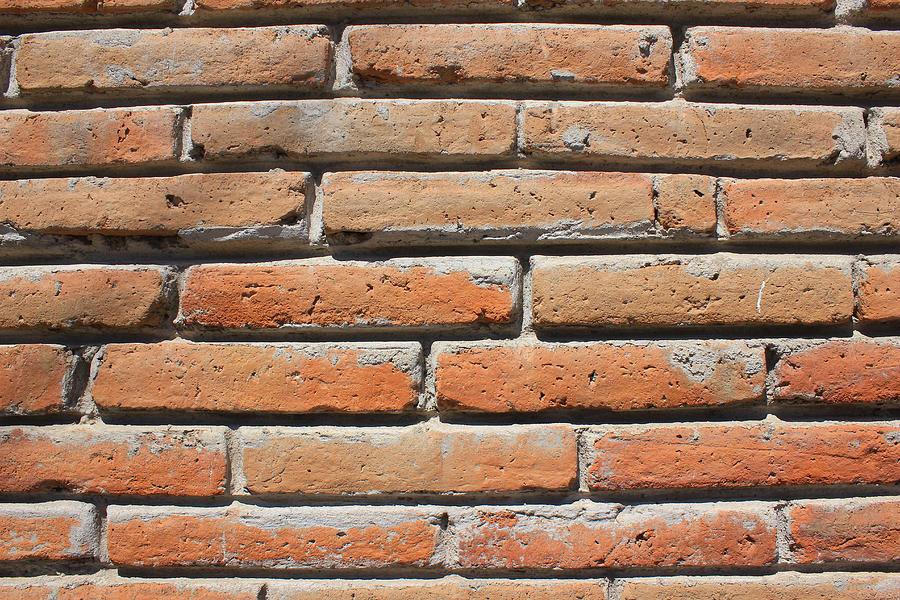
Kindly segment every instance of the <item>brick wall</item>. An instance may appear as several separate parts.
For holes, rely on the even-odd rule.
[[[888,0],[187,0],[1,0],[0,10],[0,383],[0,599],[42,600],[899,600],[900,585],[900,2]]]

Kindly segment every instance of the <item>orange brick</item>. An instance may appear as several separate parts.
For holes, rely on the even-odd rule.
[[[415,410],[418,399],[421,351],[418,344],[273,344],[269,345],[231,344],[200,344],[181,342],[163,342],[158,344],[116,344],[105,346],[96,363],[91,389],[92,400],[103,410],[177,410],[287,413],[320,411],[343,412],[371,412]]]
[[[438,406],[448,410],[499,412],[536,411],[552,409],[589,409],[630,410],[717,405],[762,401],[765,381],[765,360],[763,347],[751,347],[741,342],[697,342],[626,344],[550,344],[515,346],[493,345],[462,346],[445,344],[433,346],[433,352],[437,352],[435,375]]]
[[[403,580],[397,583],[386,581],[341,584],[289,583],[272,582],[268,585],[267,600],[518,600],[525,598],[532,600],[606,600],[606,582],[602,580],[567,580],[555,578],[551,581],[529,580],[464,580],[457,577],[448,577],[433,581],[417,581]]]
[[[678,257],[646,255],[605,257],[533,258],[533,314],[536,327],[598,327],[619,328],[733,326],[831,325],[849,322],[854,308],[848,261],[844,258],[791,255],[787,257],[752,257],[721,253],[696,257]]]
[[[143,163],[177,160],[177,131],[181,109],[168,107],[155,108],[130,108],[75,110],[52,112],[34,112],[26,110],[7,110],[0,113],[0,167],[25,167]]]
[[[710,176],[696,175],[674,174],[672,175],[657,175],[654,179],[654,204],[658,226],[666,233],[677,234],[715,235],[717,221],[715,196],[716,180]]]
[[[654,0],[619,0],[606,6],[616,12],[606,14],[619,14],[622,10],[625,14],[640,15],[645,20],[649,14],[662,14],[670,18],[675,15],[686,14],[696,19],[698,15],[707,16],[720,12],[723,18],[740,18],[750,14],[757,18],[762,14],[781,16],[797,17],[801,15],[823,18],[823,12],[829,12],[834,8],[835,0],[680,0],[675,2]],[[537,8],[546,8],[557,7],[564,8],[577,7],[586,9],[587,14],[597,15],[598,6],[594,0],[528,0],[527,6]],[[575,14],[582,14],[581,10]]]
[[[166,290],[167,271],[160,268],[77,267],[7,267],[0,269],[0,294],[4,299],[0,312],[0,329],[31,329],[40,328],[57,329],[85,327],[105,327],[128,328],[160,326],[167,311]]]
[[[108,513],[108,542],[110,559],[114,564],[144,567],[195,566],[245,568],[358,568],[427,566],[440,563],[436,555],[439,533],[440,511],[429,512],[427,508],[385,507],[360,507],[340,508],[312,507],[268,508],[233,505],[228,508],[134,507],[110,506]]]
[[[218,429],[146,428],[115,426],[60,425],[39,427],[0,428],[0,455],[5,457],[0,463],[0,493],[32,493],[58,489],[80,493],[122,495],[209,496],[224,493],[226,463],[224,434]]]
[[[189,268],[181,300],[181,324],[189,326],[237,328],[310,327],[421,327],[511,323],[517,311],[518,265],[512,258],[441,258],[437,259],[398,259],[381,262],[334,261],[330,259],[275,263],[269,265],[206,265]]]
[[[791,563],[815,563],[839,561],[890,563],[900,559],[900,504],[897,497],[885,499],[879,498],[806,501],[791,503],[786,509],[789,523]]]
[[[868,152],[870,166],[893,163],[900,157],[900,108],[873,108],[869,110],[868,120]]]
[[[174,0],[102,0],[102,2],[98,0],[5,0],[0,9],[0,13],[6,13],[28,15],[34,13],[70,13],[74,12],[89,13],[99,12],[104,13],[151,10],[165,10],[174,11]]]
[[[894,321],[900,319],[900,256],[885,256],[881,257],[870,257],[857,264],[857,298],[856,315],[860,323],[872,323]]]
[[[65,582],[57,589],[58,600],[246,600],[258,600],[260,585],[227,580],[223,582],[200,582],[178,579],[173,582],[129,581],[122,578],[106,578],[96,583],[90,580]]]
[[[895,484],[900,481],[900,444],[896,443],[900,429],[885,425],[863,424],[793,425],[757,424],[675,426],[667,425],[610,429],[597,433],[590,445],[592,449],[588,478],[591,490],[770,486],[857,484]]]
[[[867,5],[868,10],[875,11],[887,11],[900,9],[900,0],[868,0]]]
[[[52,589],[32,580],[20,580],[20,583],[12,584],[5,583],[0,585],[0,600],[56,600]]]
[[[471,8],[481,11],[486,10],[493,11],[506,7],[514,7],[516,3],[512,0],[404,0],[397,2],[388,2],[384,0],[196,0],[196,9],[201,11],[210,10],[237,10],[260,9],[297,8],[320,8],[333,10],[352,9],[376,9],[380,11],[396,7],[404,9],[434,8],[457,9],[466,9]]]
[[[67,400],[65,393],[66,380],[74,363],[74,359],[66,349],[60,346],[37,344],[24,344],[9,346],[0,346],[0,414],[39,414],[64,411]]]
[[[319,88],[324,87],[330,67],[331,44],[327,27],[313,26],[241,28],[188,28],[169,30],[100,30],[30,34],[22,36],[17,54],[16,77],[21,95],[60,90],[102,91],[229,86],[281,86]],[[69,59],[59,62],[63,54]]]
[[[89,177],[0,181],[0,220],[20,231],[67,234],[101,233],[108,235],[174,235],[181,231],[199,228],[264,226],[304,221],[308,173],[272,171],[266,173],[215,173],[182,175],[170,177],[108,178]]]
[[[34,504],[0,504],[0,561],[63,560],[92,558],[98,553],[99,533],[96,528],[97,516],[93,505],[68,501],[59,501]]]
[[[473,511],[454,525],[460,540],[459,561],[463,568],[553,569],[666,567],[761,566],[775,564],[775,517],[771,505],[756,502],[734,503],[643,505],[629,507],[581,501],[573,505],[481,508]]]
[[[290,429],[242,429],[244,471],[249,493],[314,493],[339,494],[433,492],[515,492],[529,490],[568,490],[576,480],[576,444],[573,429],[562,426],[543,425],[503,428],[493,427],[417,425],[405,428],[361,429],[351,428],[295,431]]]
[[[493,25],[388,25],[352,26],[344,31],[352,60],[351,73],[359,83],[407,84],[432,83],[443,85],[450,83],[503,83],[520,85],[528,83],[577,84],[605,86],[665,86],[668,82],[668,66],[672,45],[671,34],[666,26],[631,26],[555,25],[530,23]]]

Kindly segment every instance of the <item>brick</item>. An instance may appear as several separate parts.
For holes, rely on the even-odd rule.
[[[518,311],[519,266],[512,258],[395,259],[382,262],[358,262],[321,259],[253,265],[202,265],[188,270],[182,295],[180,323],[185,326],[255,329],[281,327],[424,327],[511,323]]]
[[[896,600],[900,586],[900,577],[894,574],[842,573],[812,574],[786,572],[764,577],[684,577],[627,579],[622,581],[621,600]]]
[[[0,346],[0,414],[20,414],[25,415],[55,413],[65,411],[67,399],[65,390],[70,371],[74,366],[74,358],[66,349],[60,346],[40,344],[19,344],[21,345]]]
[[[254,494],[287,493],[360,494],[431,492],[516,492],[530,490],[569,490],[577,478],[575,434],[570,427],[546,425],[509,427],[505,428],[424,424],[401,428],[330,428],[300,430],[277,428],[242,428],[243,460],[247,491]]]
[[[640,15],[645,20],[649,14],[686,15],[690,18],[696,18],[718,13],[724,18],[746,19],[748,14],[758,18],[762,15],[794,17],[803,16],[822,17],[824,12],[831,12],[835,5],[835,0],[675,0],[623,0],[606,6],[615,12],[606,14],[625,14]],[[534,8],[575,7],[588,9],[588,14],[598,15],[596,0],[528,0],[527,6]]]
[[[352,58],[351,73],[359,83],[404,84],[485,84],[494,83],[610,86],[665,86],[668,82],[668,65],[672,47],[671,34],[666,26],[647,26],[543,25],[529,23],[493,25],[380,25],[347,27],[345,37]]]
[[[857,286],[856,294],[857,298],[856,315],[859,322],[867,324],[872,323],[895,321],[900,319],[900,256],[887,255],[880,257],[869,257],[857,264]]]
[[[473,511],[454,523],[460,540],[459,561],[463,568],[556,569],[665,567],[762,566],[776,563],[775,538],[776,534],[775,515],[770,505],[758,502],[621,506],[580,501],[572,505],[481,508]]]
[[[40,584],[32,582],[34,580],[25,580],[20,583],[14,584],[4,583],[0,585],[0,600],[56,600],[53,594],[53,590]]]
[[[673,174],[675,175],[657,175],[654,179],[654,204],[658,226],[666,233],[703,235],[708,236],[715,234],[717,222],[715,199],[716,180],[712,177],[700,175]]]
[[[900,9],[900,0],[868,0],[866,7],[869,10],[878,12],[896,10]]]
[[[900,156],[900,108],[871,108],[868,115],[868,158],[870,166],[875,166],[883,164],[895,163]]]
[[[805,501],[791,503],[786,509],[790,539],[791,563],[815,563],[843,561],[889,563],[900,560],[900,514],[897,497],[884,499],[880,498]]]
[[[532,258],[534,323],[536,327],[683,328],[714,326],[734,327],[741,326],[833,325],[849,322],[853,311],[853,296],[848,262],[844,258],[795,255],[784,257],[745,256],[720,253],[706,256],[678,257],[655,255],[556,258],[536,257]]]
[[[599,430],[590,444],[588,483],[591,490],[659,488],[685,488],[857,484],[894,484],[900,481],[900,446],[897,442],[900,429],[889,425],[842,423],[792,426],[786,424],[746,423],[730,425],[666,425]]]
[[[357,344],[203,344],[167,341],[156,344],[113,344],[104,347],[95,364],[95,373],[90,388],[93,401],[103,410],[173,410],[282,413],[320,412],[375,412],[415,410],[421,377],[421,350],[419,344],[399,343]]]
[[[259,173],[214,173],[181,175],[169,177],[108,178],[86,177],[0,181],[0,220],[19,231],[53,234],[72,234],[99,233],[109,235],[175,235],[182,231],[197,229],[269,226],[305,221],[308,173],[273,171]]]
[[[772,399],[778,401],[820,402],[834,404],[900,402],[900,340],[889,339],[876,339],[832,340],[820,344],[794,345],[781,349],[779,358],[773,369]]]
[[[102,0],[102,2],[98,0],[4,0],[0,13],[28,15],[34,13],[111,13],[131,11],[158,10],[174,11],[174,4],[172,0]]]
[[[331,10],[356,9],[377,9],[381,11],[395,7],[399,7],[403,9],[436,8],[442,8],[454,10],[471,8],[492,11],[508,7],[514,7],[516,3],[512,0],[404,0],[400,2],[387,3],[383,0],[196,0],[196,9],[200,11],[295,8],[321,8]]]
[[[151,427],[60,425],[59,426],[0,428],[0,452],[5,458],[0,464],[0,493],[31,493],[55,490],[92,494],[184,496],[212,496],[224,493],[226,465],[224,433],[218,428],[192,429],[169,427]]]
[[[108,513],[108,541],[110,561],[118,566],[159,567],[190,566],[287,569],[296,568],[367,568],[427,566],[441,562],[436,554],[439,535],[440,510],[426,507],[311,507],[267,508],[233,505],[227,508],[133,507],[110,506]]]
[[[323,26],[313,26],[241,28],[191,28],[159,30],[120,29],[29,34],[21,37],[17,55],[16,78],[22,95],[63,90],[77,90],[90,92],[233,86],[277,86],[321,88],[325,85],[330,66],[331,46],[328,29]],[[62,54],[69,58],[63,63],[58,60]]]
[[[435,381],[438,407],[450,411],[527,412],[555,409],[575,410],[580,409],[629,410],[723,405],[762,401],[766,375],[764,349],[741,342],[700,342],[606,343],[582,344],[474,345],[438,344],[431,350],[436,353]]]
[[[250,584],[232,580],[203,582],[194,580],[178,579],[163,582],[143,581],[129,581],[124,578],[105,578],[100,581],[81,581],[63,582],[57,592],[59,600],[157,600],[163,598],[167,600],[258,600],[260,584]]]
[[[724,211],[724,222],[729,235],[736,237],[771,236],[795,237],[872,236],[897,236],[900,229],[900,178],[884,177],[871,177],[862,179],[786,179],[720,180],[721,191],[720,198]]]
[[[74,110],[51,112],[34,112],[27,110],[7,110],[0,113],[0,167],[33,167],[82,165],[130,164],[175,161],[179,158],[177,151],[178,125],[181,109],[169,107],[153,108],[130,108]]]
[[[529,102],[525,104],[523,126],[523,151],[534,158],[570,159],[591,159],[595,161],[633,161],[687,164],[742,161],[752,166],[769,165],[820,167],[832,163],[862,160],[865,154],[865,131],[862,109],[849,107],[807,107],[718,105],[689,103],[676,100],[664,103],[628,102]]]
[[[282,102],[244,102],[196,105],[193,110],[191,132],[193,143],[203,147],[206,158],[237,157],[253,153],[269,152],[293,158],[344,155],[361,158],[398,157],[416,158],[437,157],[444,158],[511,157],[515,146],[515,106],[510,102],[450,100],[371,100],[338,98],[325,100],[305,100]]]
[[[77,266],[73,267],[0,267],[0,294],[4,299],[0,312],[0,330],[30,329],[107,328],[136,328],[157,326],[161,324],[167,311],[166,300],[167,271],[161,268],[144,267],[130,268]]]
[[[33,504],[0,504],[0,561],[25,561],[42,560],[57,561],[92,558],[98,553],[99,533],[96,529],[97,517],[94,505],[68,501],[58,501]]]
[[[802,91],[814,92],[831,91],[877,91],[897,87],[896,76],[900,69],[900,58],[895,50],[900,43],[900,32],[844,28],[831,30],[741,27],[713,27],[689,27],[679,56],[686,88],[725,88],[745,90]]]
[[[334,584],[273,582],[267,585],[267,600],[518,600],[524,597],[534,600],[606,600],[606,582],[602,580],[576,580],[554,579],[550,581],[530,580],[472,580],[451,576],[432,581],[417,581],[403,580],[397,583],[387,581]]]

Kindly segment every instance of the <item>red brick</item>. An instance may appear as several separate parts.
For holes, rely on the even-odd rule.
[[[511,259],[497,258],[435,259],[398,259],[381,262],[334,261],[330,259],[275,263],[270,265],[213,265],[193,267],[188,271],[181,299],[181,324],[189,326],[237,328],[309,327],[417,327],[510,323],[517,312],[518,264]]]
[[[63,560],[92,558],[97,554],[99,533],[96,529],[97,516],[93,505],[76,502],[60,501],[34,504],[0,504],[0,561]]]
[[[857,295],[856,315],[859,322],[864,323],[873,323],[895,321],[900,319],[900,256],[886,256],[884,257],[871,257],[858,264]]]
[[[320,411],[343,412],[372,412],[414,410],[418,402],[420,347],[416,344],[313,344],[299,345],[201,344],[182,342],[164,342],[156,344],[116,344],[105,346],[96,363],[91,389],[92,400],[103,410],[178,410],[287,413]]]
[[[58,329],[88,327],[140,328],[157,326],[162,323],[168,309],[165,291],[167,272],[160,268],[124,268],[77,266],[73,267],[7,267],[0,269],[0,294],[4,299],[0,312],[0,329]]]
[[[34,581],[28,582],[20,579],[20,583],[10,584],[0,584],[0,600],[56,600],[52,589]]]
[[[498,507],[475,510],[454,525],[460,540],[459,561],[463,568],[557,569],[667,567],[760,566],[776,563],[774,512],[770,505],[756,502],[740,503],[643,505],[625,508],[615,504],[598,504],[582,501],[573,505],[557,506]]]
[[[194,566],[243,568],[361,568],[426,566],[440,562],[436,555],[440,528],[438,515],[421,508],[377,507],[328,508],[322,507],[265,508],[233,505],[229,508],[109,507],[108,543],[110,560],[115,564],[143,567]]]
[[[803,15],[822,18],[824,12],[830,12],[834,8],[835,0],[680,0],[675,2],[662,0],[617,0],[602,6],[613,11],[605,14],[623,14],[640,15],[643,20],[650,14],[660,14],[670,18],[678,14],[689,15],[695,19],[719,13],[721,18],[745,18],[749,14],[758,19],[761,14],[795,17]],[[559,8],[582,7],[591,15],[598,15],[598,6],[595,0],[527,0],[527,6],[537,8],[561,7]],[[585,14],[580,9],[575,14]]]
[[[715,195],[716,181],[713,177],[699,175],[672,174],[674,175],[656,175],[654,183],[654,205],[658,227],[666,233],[675,234],[714,235],[717,223]]]
[[[658,162],[701,163],[743,161],[755,167],[768,163],[772,165],[803,165],[820,167],[824,164],[849,160],[861,162],[864,156],[865,136],[862,109],[856,108],[713,105],[671,101],[666,103],[626,102],[528,102],[524,108],[523,152],[536,158]]]
[[[858,484],[895,484],[900,482],[900,443],[900,429],[886,425],[845,423],[839,424],[797,426],[747,423],[735,425],[667,425],[610,429],[597,434],[590,446],[592,450],[588,477],[590,490],[657,488],[682,488]]]
[[[143,163],[177,160],[177,134],[180,109],[168,107],[155,108],[130,108],[75,110],[52,112],[34,112],[26,110],[7,110],[0,113],[0,167],[18,166],[25,167]]]
[[[122,495],[210,496],[223,493],[226,468],[224,433],[217,429],[145,428],[121,426],[60,425],[60,426],[0,428],[0,454],[5,457],[0,463],[0,493],[32,493],[59,489],[80,493]]]
[[[9,346],[0,346],[0,414],[36,414],[53,413],[63,411],[67,400],[64,389],[70,370],[74,365],[74,360],[69,352],[63,347],[43,344],[24,344]]]
[[[896,497],[890,498],[823,500],[791,503],[786,510],[789,523],[791,563],[814,563],[842,561],[890,563],[900,560],[900,504]]]
[[[665,86],[668,82],[668,65],[673,44],[668,27],[652,26],[539,25],[529,24],[475,25],[377,25],[348,27],[344,36],[352,57],[351,74],[361,83],[409,84],[432,83],[443,85],[450,83],[504,83],[508,84],[545,83],[559,85],[638,86]]]
[[[71,13],[75,12],[88,13],[110,13],[130,11],[157,10],[165,10],[174,11],[174,0],[104,0],[100,1],[96,0],[4,0],[0,13],[7,13],[27,15],[34,13]]]
[[[601,327],[616,328],[738,326],[832,325],[849,322],[854,307],[848,261],[842,258],[795,255],[784,257],[743,256],[720,253],[706,256],[686,257],[643,255],[606,257],[576,257],[566,258],[534,257],[533,262],[533,314],[536,327]]]
[[[875,11],[887,11],[900,9],[900,0],[868,0],[867,5],[868,10]]]
[[[577,478],[576,440],[573,429],[563,426],[544,425],[501,428],[491,427],[419,425],[405,428],[331,428],[298,432],[290,429],[242,429],[244,470],[249,493],[309,493],[342,494],[431,492],[516,492],[528,490],[569,490]]]
[[[510,102],[450,100],[372,100],[339,98],[324,100],[306,100],[283,102],[244,102],[196,105],[193,110],[191,132],[193,143],[203,147],[206,158],[236,157],[253,153],[272,152],[294,158],[343,155],[350,157],[464,158],[512,156],[515,145],[515,106]]]
[[[323,26],[239,28],[188,28],[169,30],[102,30],[29,34],[21,37],[16,62],[16,77],[21,95],[59,90],[76,90],[99,92],[114,90],[228,86],[282,86],[320,88],[324,86],[330,69],[331,45],[328,30]],[[68,56],[66,61],[58,61],[61,55]]]
[[[762,401],[765,382],[765,349],[740,342],[698,342],[629,344],[526,345],[522,346],[485,345],[469,346],[445,345],[432,347],[437,353],[435,375],[438,406],[448,410],[496,412],[535,411],[554,409],[592,409],[631,410],[729,404]]]
[[[867,235],[896,236],[900,230],[900,178],[869,177],[862,179],[788,179],[720,180],[725,226],[731,236],[777,235],[784,236],[856,236]]]
[[[215,173],[182,175],[170,177],[104,178],[89,177],[0,181],[0,220],[18,230],[55,234],[101,233],[107,235],[175,235],[180,231],[198,228],[266,226],[304,221],[308,173],[270,171],[261,173]]]
[[[273,582],[268,585],[267,600],[520,600],[525,597],[531,600],[606,600],[606,582],[602,580],[567,580],[555,578],[551,581],[529,580],[464,580],[457,577],[448,577],[433,581],[418,581],[402,580],[396,583],[389,581],[368,582],[362,583],[322,584],[306,582],[302,584]]]
[[[494,11],[502,8],[515,6],[515,2],[511,0],[401,0],[397,1],[383,0],[197,0],[195,5],[197,10],[237,10],[260,9],[298,8],[341,10],[346,9],[376,9],[380,11],[397,7],[404,9],[413,9],[434,7],[453,10],[472,8],[481,11],[485,10]]]
[[[893,81],[900,70],[900,55],[895,51],[900,42],[900,32],[839,29],[835,30],[738,27],[693,27],[688,29],[680,54],[687,88],[731,88],[752,90],[825,91],[875,91],[897,86]]]
[[[65,583],[58,588],[58,600],[244,600],[259,600],[259,584],[246,584],[232,580],[206,583],[189,582],[183,579],[172,582],[156,582],[146,581],[134,582],[117,578],[96,583],[92,581]]]
[[[784,401],[823,402],[833,404],[895,402],[900,400],[900,347],[894,339],[882,340],[833,340],[821,344],[803,345],[784,349],[774,369],[773,400]]]

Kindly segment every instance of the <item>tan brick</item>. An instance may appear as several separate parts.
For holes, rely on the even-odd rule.
[[[677,257],[645,255],[605,257],[533,258],[533,313],[536,326],[635,328],[662,327],[829,325],[849,322],[854,307],[848,261],[844,258],[795,255],[784,257],[753,257],[721,253],[696,257]]]
[[[80,165],[96,165],[174,161],[178,159],[176,138],[181,109],[168,107],[155,108],[130,108],[75,110],[52,112],[34,112],[26,110],[7,110],[0,113],[0,167],[18,166],[25,167]]]
[[[344,31],[352,59],[351,73],[361,83],[407,84],[432,83],[443,85],[450,83],[501,83],[511,84],[540,83],[612,86],[665,86],[668,82],[668,66],[672,45],[671,34],[666,26],[649,26],[547,25],[530,23],[493,25],[387,25],[351,26]]]
[[[826,163],[863,160],[865,152],[865,132],[862,109],[850,107],[802,107],[715,105],[672,101],[664,103],[607,102],[528,102],[524,108],[523,152],[537,158],[586,159],[613,161],[675,161],[682,163],[746,162],[755,166],[766,164],[821,166]]]
[[[711,235],[715,233],[717,221],[715,199],[716,180],[710,176],[674,174],[676,175],[656,175],[654,183],[654,202],[658,226],[667,233],[706,235]]]
[[[328,29],[323,26],[311,26],[242,28],[191,28],[160,30],[128,30],[120,29],[30,34],[22,36],[16,60],[16,77],[21,94],[62,90],[79,90],[93,92],[129,89],[185,88],[227,86],[281,86],[319,88],[324,87],[330,67],[331,45]],[[59,56],[66,56],[68,60],[60,61]]]
[[[60,346],[37,344],[23,344],[8,346],[0,346],[0,414],[36,414],[53,413],[63,411],[66,400],[64,389],[66,379],[74,365],[74,359],[66,349]]]
[[[267,596],[268,600],[518,600],[525,598],[532,600],[606,600],[606,582],[602,580],[568,580],[555,578],[551,581],[529,580],[470,580],[452,576],[432,581],[415,581],[405,580],[396,583],[389,580],[360,583],[351,582],[346,584],[290,583],[273,582],[268,585]]]
[[[78,266],[74,267],[0,267],[0,295],[5,299],[0,309],[0,329],[32,329],[41,328],[56,329],[88,327],[140,328],[160,325],[167,311],[165,290],[167,271],[152,267],[128,268]]]
[[[732,425],[667,425],[613,429],[597,432],[593,442],[588,477],[590,490],[603,490],[654,488],[681,488],[858,484],[895,484],[900,481],[900,444],[895,443],[900,431],[896,426],[873,424],[782,425],[748,423]]]
[[[427,507],[310,507],[268,508],[233,505],[227,508],[134,507],[110,506],[108,513],[108,542],[110,559],[115,565],[144,567],[195,566],[245,568],[346,568],[417,567],[440,563],[436,554],[440,528],[440,510]]]
[[[34,13],[71,13],[75,12],[88,13],[110,13],[130,11],[157,10],[165,10],[174,11],[174,2],[170,0],[105,0],[101,2],[97,0],[5,0],[0,8],[0,13],[7,13],[28,15]]]
[[[418,344],[387,343],[375,344],[202,344],[182,342],[163,342],[156,344],[116,344],[105,346],[97,362],[91,388],[92,399],[102,410],[172,410],[293,413],[306,412],[371,412],[415,410],[418,399],[421,351]]]
[[[0,427],[0,455],[5,457],[0,463],[0,493],[31,493],[57,489],[79,493],[125,495],[210,496],[224,493],[226,464],[224,435],[220,429],[192,429],[165,427],[154,428],[119,426],[60,425],[39,427]]]
[[[775,515],[770,505],[757,502],[735,503],[642,505],[628,507],[582,501],[572,505],[562,506],[490,507],[474,510],[454,525],[460,540],[459,561],[463,568],[555,569],[653,567],[765,566],[775,563]]]
[[[236,157],[252,153],[273,152],[291,157],[310,157],[343,154],[353,157],[486,157],[512,156],[515,145],[515,108],[512,103],[492,101],[430,100],[371,100],[338,98],[325,100],[305,100],[285,102],[246,102],[196,105],[193,110],[191,135],[194,143],[203,146],[207,158]]]
[[[66,501],[30,504],[0,504],[0,561],[65,560],[93,558],[98,553],[99,535],[96,526],[98,519],[94,506],[90,504]]]
[[[742,342],[697,342],[626,344],[613,343],[597,344],[483,345],[465,346],[443,344],[432,347],[436,355],[435,379],[438,406],[448,410],[500,412],[538,411],[552,409],[586,409],[631,410],[719,405],[762,401],[765,381],[765,360],[763,347],[751,347]]]
[[[58,600],[158,600],[162,599],[171,600],[256,600],[260,597],[258,590],[236,591],[233,588],[238,586],[233,582],[226,584],[201,586],[182,583],[175,584],[167,583],[141,583],[120,582],[98,584],[88,583],[58,590]]]
[[[860,179],[786,179],[720,180],[722,205],[724,209],[724,223],[730,236],[840,236],[860,236],[864,235],[895,236],[900,232],[900,178],[886,177],[871,177]]]
[[[880,164],[895,163],[900,156],[900,108],[874,108],[869,110],[868,121],[868,152],[870,166],[876,166]]]
[[[900,256],[888,256],[879,257],[870,257],[858,264],[857,295],[856,317],[860,323],[873,323],[895,321],[900,319]]]
[[[380,262],[336,261],[329,259],[273,263],[269,265],[202,265],[189,269],[181,299],[181,324],[188,326],[236,328],[314,327],[420,327],[510,323],[518,311],[518,264],[510,258],[397,259]]]
[[[249,493],[314,493],[337,494],[435,492],[516,492],[528,490],[569,490],[577,478],[575,434],[570,427],[545,425],[506,428],[440,425],[418,425],[405,428],[332,428],[308,430],[242,428],[243,462]]]

